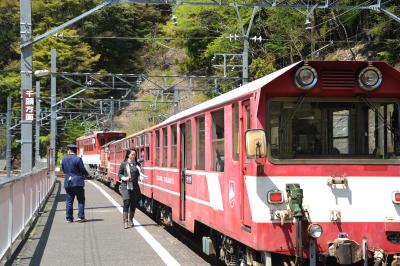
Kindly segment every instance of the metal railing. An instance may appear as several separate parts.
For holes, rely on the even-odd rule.
[[[37,215],[42,205],[54,186],[56,178],[53,172],[49,172],[48,168],[43,168],[17,177],[7,178],[0,180],[0,257],[1,261],[4,257],[10,258],[12,251],[12,246],[19,237],[23,237],[25,233],[25,229],[28,224],[31,224]]]

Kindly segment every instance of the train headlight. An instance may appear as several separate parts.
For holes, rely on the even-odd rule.
[[[310,66],[306,65],[304,65],[297,70],[295,74],[295,83],[298,88],[304,90],[309,90],[313,88],[316,84],[318,79],[318,76],[316,70]]]
[[[380,86],[382,82],[382,75],[381,71],[377,68],[375,67],[369,66],[365,68],[360,72],[358,79],[360,87],[364,89],[365,90],[370,91],[374,90]]]
[[[318,224],[313,224],[309,225],[308,229],[308,233],[311,237],[317,239],[315,238],[319,238],[322,235],[323,231],[322,227]]]
[[[398,204],[400,204],[400,191],[394,191],[392,194],[392,199],[393,203]]]

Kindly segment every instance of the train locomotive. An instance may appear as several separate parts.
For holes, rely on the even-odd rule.
[[[349,265],[353,264],[400,265],[400,100],[400,72],[383,62],[335,61],[303,61],[291,65],[170,117],[160,124],[102,146],[106,171],[102,176],[109,182],[118,185],[118,169],[127,148],[137,149],[142,160],[142,168],[148,178],[140,181],[143,209],[155,215],[165,224],[181,226],[200,237],[205,253],[216,256],[229,265],[304,265]]]

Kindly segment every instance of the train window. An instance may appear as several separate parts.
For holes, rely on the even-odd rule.
[[[243,125],[244,129],[244,133],[247,129],[250,129],[250,103],[251,102],[247,101],[243,103],[243,109],[242,109],[244,113],[243,116],[244,116],[243,121],[244,121]],[[247,164],[251,161],[250,160],[247,156],[245,159]]]
[[[138,148],[139,146],[139,137],[135,137],[135,148]]]
[[[146,153],[146,157],[145,155],[146,161],[150,160],[150,149],[147,145],[147,147],[145,147]]]
[[[185,150],[185,168],[190,170],[191,168],[192,170],[192,138],[191,125],[191,121],[189,121],[185,123],[185,145],[184,143]]]
[[[140,136],[140,141],[141,139],[140,144],[142,146],[146,145],[145,144],[145,135],[144,134]]]
[[[150,160],[150,150],[149,145],[150,133],[147,133],[146,136],[146,140],[145,138],[146,142],[146,160]]]
[[[223,172],[224,170],[224,115],[224,111],[223,109],[212,113],[212,171]]]
[[[145,156],[144,147],[141,147],[138,155],[138,161],[141,163],[143,163],[144,159],[145,161]]]
[[[204,170],[205,168],[205,121],[204,116],[202,116],[196,118],[196,165],[198,170]]]
[[[172,125],[171,128],[171,166],[173,167],[177,167],[177,127],[176,125]]]
[[[156,141],[155,150],[156,148],[155,153],[155,165],[158,166],[160,165],[160,137],[159,130],[156,130],[156,139],[155,143]]]
[[[336,110],[332,111],[332,120],[331,124],[332,128],[332,134],[333,148],[335,152],[343,154],[348,154],[349,152],[349,117],[350,113],[349,110]]]
[[[247,103],[245,107],[246,109],[246,129],[250,129],[250,105],[248,104]]]
[[[320,101],[305,99],[302,104],[295,101],[270,101],[268,110],[269,136],[270,149],[272,157],[278,159],[299,159],[306,158],[321,159],[325,158],[342,159],[384,159],[397,158],[400,152],[399,133],[399,109],[397,103],[383,102],[365,100],[361,98],[360,100],[348,101]]]
[[[163,155],[162,166],[167,167],[168,157],[168,147],[167,128],[163,128],[162,130],[163,138],[163,144],[162,142],[163,148]]]
[[[236,162],[239,158],[239,140],[238,136],[239,132],[239,107],[238,103],[235,103],[233,106],[232,112],[233,112],[232,118],[232,122],[233,128],[232,126],[233,140],[233,145],[232,150],[233,154],[232,154],[234,162],[235,160]]]

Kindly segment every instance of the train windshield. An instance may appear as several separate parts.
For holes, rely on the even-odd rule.
[[[381,102],[368,100],[363,98],[352,101],[323,100],[303,98],[291,99],[272,99],[268,105],[268,131],[270,152],[273,159],[373,159],[381,160],[400,158],[399,109],[399,103],[392,101]]]

